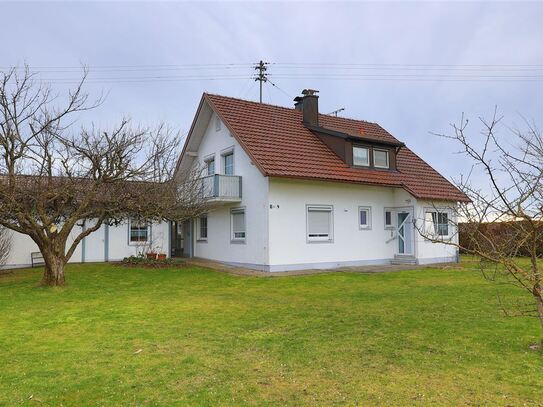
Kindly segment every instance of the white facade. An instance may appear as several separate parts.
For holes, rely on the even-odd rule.
[[[169,223],[156,223],[149,226],[147,242],[132,242],[130,221],[113,227],[105,225],[84,239],[70,260],[74,262],[118,261],[125,257],[152,250],[169,255],[179,247],[184,256],[193,256],[268,271],[281,271],[311,268],[332,268],[346,266],[388,264],[394,261],[405,261],[420,264],[457,261],[457,252],[454,246],[431,242],[423,238],[417,230],[426,230],[428,221],[441,219],[445,213],[452,222],[442,225],[445,239],[457,239],[450,203],[419,201],[404,189],[348,183],[273,178],[265,177],[226,126],[205,102],[200,107],[180,162],[181,174],[194,167],[205,168],[208,173],[205,181],[212,192],[212,207],[205,216],[175,227],[173,234]],[[14,233],[12,254],[6,267],[30,266],[32,252],[38,252],[36,245],[26,236]]]
[[[234,152],[234,174],[242,178],[242,195],[239,202],[219,202],[207,215],[206,238],[200,239],[199,220],[194,221],[193,246],[193,256],[268,271],[281,271],[311,268],[331,268],[345,266],[380,264],[390,264],[394,260],[407,258],[421,264],[457,261],[457,251],[453,246],[433,243],[421,237],[417,229],[423,230],[427,210],[447,211],[452,216],[448,203],[419,201],[404,189],[356,184],[273,178],[263,176],[240,145],[216,115],[212,113],[198,147],[195,162],[204,167],[211,158],[215,163],[215,174],[225,174],[222,159],[225,153]],[[324,241],[312,241],[308,236],[308,211],[310,207],[331,208],[331,238]],[[245,209],[246,229],[245,239],[241,242],[232,240],[232,210]],[[404,239],[403,254],[399,246],[398,215],[407,220],[403,230]],[[361,228],[359,219],[361,207],[367,211],[369,225]],[[456,232],[452,223],[448,226],[450,239],[456,239]],[[391,225],[385,226],[385,211],[390,211]]]

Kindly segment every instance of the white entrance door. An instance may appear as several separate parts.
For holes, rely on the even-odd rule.
[[[398,250],[398,254],[411,255],[413,254],[413,228],[412,213],[409,211],[397,211],[397,222]]]

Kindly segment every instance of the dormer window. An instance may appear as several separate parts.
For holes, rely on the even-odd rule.
[[[369,158],[370,157],[369,152],[369,148],[365,147],[355,146],[353,146],[353,164],[356,166],[368,166],[370,165]]]
[[[373,155],[374,167],[379,168],[384,168],[388,169],[389,167],[389,152],[386,150],[377,149],[373,149]]]

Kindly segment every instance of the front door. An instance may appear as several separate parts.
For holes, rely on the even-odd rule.
[[[398,246],[398,254],[413,255],[413,227],[412,216],[411,212],[405,211],[399,211],[397,214],[397,224]]]

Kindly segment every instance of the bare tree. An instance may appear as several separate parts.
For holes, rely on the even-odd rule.
[[[431,241],[456,246],[465,252],[478,256],[484,276],[494,280],[501,277],[525,291],[530,297],[528,304],[516,304],[513,314],[534,316],[538,318],[543,329],[543,293],[540,258],[543,252],[543,137],[534,123],[524,120],[525,130],[505,126],[496,111],[489,121],[479,117],[483,130],[476,135],[468,135],[468,120],[463,117],[458,125],[452,125],[453,131],[451,135],[440,134],[440,136],[453,140],[461,146],[461,152],[473,162],[471,173],[459,179],[456,184],[472,201],[451,207],[455,214],[449,222],[460,221],[461,239],[440,237],[437,223],[425,218],[425,227],[419,228],[419,233]]]
[[[183,175],[181,184],[173,181],[173,173],[181,144],[180,137],[164,124],[152,129],[131,126],[129,120],[124,119],[113,130],[101,130],[93,127],[76,129],[75,122],[78,113],[93,109],[103,101],[90,102],[88,94],[83,92],[83,85],[87,74],[86,69],[77,87],[69,93],[63,102],[26,67],[22,71],[14,68],[0,75],[0,226],[30,236],[40,249],[45,261],[45,268],[42,283],[46,285],[64,285],[64,267],[83,238],[99,229],[103,223],[118,224],[132,215],[147,220],[183,220],[197,215],[206,209],[197,172]],[[75,226],[89,221],[89,227],[79,229]]]

